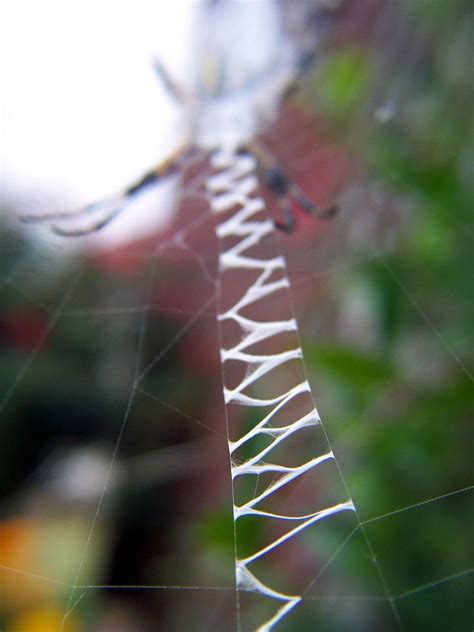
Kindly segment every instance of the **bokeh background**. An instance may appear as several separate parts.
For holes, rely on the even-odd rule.
[[[474,19],[472,3],[462,0],[365,0],[361,3],[341,2],[318,14],[321,39],[317,57],[273,126],[262,131],[262,138],[291,176],[315,201],[339,203],[339,215],[329,224],[300,216],[297,235],[277,237],[286,256],[308,373],[326,430],[374,553],[371,560],[360,536],[349,541],[295,620],[285,619],[280,630],[471,630],[473,625],[473,319],[474,315],[472,217],[474,147],[471,62]],[[185,174],[175,213],[167,226],[139,241],[81,252],[81,247],[40,241],[13,219],[22,210],[12,197],[4,197],[0,255],[0,500],[0,628],[6,632],[196,630],[235,628],[234,558],[228,454],[225,434],[215,312],[217,246],[213,236],[213,221],[199,192],[205,176],[204,163],[195,162]],[[328,559],[343,543],[342,535],[330,528],[312,531],[308,544],[309,563]]]

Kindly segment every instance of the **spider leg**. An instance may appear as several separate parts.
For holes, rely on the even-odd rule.
[[[302,191],[279,167],[275,165],[275,162],[268,152],[259,144],[255,142],[251,144],[250,149],[257,159],[258,163],[258,169],[265,187],[276,196],[282,213],[283,221],[275,221],[275,227],[288,233],[293,233],[296,227],[296,221],[290,203],[291,197],[303,211],[324,220],[331,219],[337,212],[337,206],[333,205],[325,209],[321,209],[308,198]]]
[[[274,223],[276,228],[288,234],[292,234],[296,228],[296,223],[295,219],[294,214],[289,203],[289,199],[286,195],[284,199],[279,200],[279,205],[281,212],[282,220],[275,220]]]
[[[247,150],[257,159],[257,171],[263,184],[277,199],[281,214],[282,220],[275,220],[274,223],[276,228],[288,234],[293,233],[296,227],[296,223],[289,199],[290,183],[285,175],[279,168],[275,166],[274,161],[266,150],[254,141]]]
[[[274,166],[268,169],[261,169],[263,173],[263,182],[267,189],[275,195],[280,209],[282,220],[275,220],[274,223],[276,228],[288,234],[293,233],[296,228],[296,222],[290,200],[289,191],[290,193],[290,184],[283,172]]]
[[[336,205],[332,205],[325,209],[321,209],[306,196],[294,183],[290,183],[290,190],[292,196],[303,211],[307,213],[315,216],[319,219],[326,220],[332,219],[338,212],[338,208]]]
[[[106,215],[87,226],[79,228],[65,228],[56,224],[51,227],[54,232],[62,236],[80,236],[96,232],[108,224],[121,213],[129,201],[149,187],[177,173],[182,162],[194,152],[194,148],[186,144],[181,146],[165,160],[159,163],[138,180],[130,185],[118,196],[95,202],[73,211],[59,211],[36,215],[26,215],[20,216],[20,220],[27,223],[57,220],[67,220],[92,214],[101,211],[106,211]]]
[[[65,220],[72,219],[97,212],[108,205],[118,204],[122,196],[100,200],[74,210],[62,211],[55,211],[31,215],[27,214],[19,215],[19,220],[24,223],[37,223],[50,222],[53,220]]]
[[[168,71],[160,59],[156,58],[153,61],[153,70],[158,77],[166,91],[177,103],[183,106],[188,107],[193,98],[179,85]]]
[[[74,229],[64,228],[58,225],[54,224],[51,226],[51,230],[57,235],[71,237],[82,236],[96,232],[106,226],[122,212],[124,204],[117,206],[104,217],[101,220],[83,228]]]

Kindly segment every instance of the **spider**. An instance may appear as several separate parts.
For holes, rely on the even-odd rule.
[[[333,217],[337,210],[336,205],[322,210],[309,199],[276,162],[268,151],[254,139],[260,123],[272,119],[280,103],[291,91],[313,52],[303,38],[284,34],[280,24],[282,16],[279,6],[272,0],[261,0],[257,3],[241,3],[230,0],[214,0],[201,8],[201,22],[196,25],[196,32],[201,36],[196,43],[196,84],[191,94],[184,90],[172,77],[160,61],[155,60],[154,69],[165,89],[179,105],[188,112],[189,128],[188,139],[170,155],[117,195],[95,202],[73,211],[20,216],[22,222],[37,222],[52,221],[52,231],[63,236],[80,236],[99,231],[117,217],[132,199],[140,195],[147,189],[180,172],[180,168],[199,151],[210,154],[217,149],[224,149],[239,153],[249,153],[255,156],[260,183],[275,197],[280,209],[281,219],[275,221],[276,228],[290,234],[297,228],[292,205],[296,204],[303,212],[325,219]],[[63,227],[53,222],[80,216],[86,217],[97,212],[102,216],[85,227],[77,229]],[[324,8],[324,0],[316,0],[316,9]],[[299,16],[300,23],[305,19]]]

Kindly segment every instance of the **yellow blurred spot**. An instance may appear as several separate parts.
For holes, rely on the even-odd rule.
[[[41,606],[32,608],[22,612],[10,621],[10,624],[6,626],[5,632],[56,632],[60,629],[64,632],[79,632],[79,627],[77,619],[71,613],[65,621],[63,627],[61,628],[64,612],[57,607],[51,604]]]
[[[45,597],[52,586],[42,582],[28,574],[42,572],[35,562],[35,556],[39,543],[39,532],[35,521],[25,518],[13,518],[0,522],[0,572],[0,580],[2,588],[0,592],[0,605],[9,607],[16,606],[24,606],[33,600]]]
[[[70,590],[69,580],[77,574],[89,527],[88,518],[78,514],[64,512],[60,517],[52,511],[50,516],[22,517],[10,518],[0,522],[0,609],[10,615],[19,612],[23,612],[44,603],[62,603]],[[84,583],[93,583],[97,567],[104,558],[99,524],[96,529],[94,541],[91,545],[89,559],[83,563],[81,577]]]
[[[206,92],[210,95],[215,95],[217,92],[220,72],[220,68],[218,64],[215,56],[209,54],[205,56],[202,66],[202,83],[205,88]]]

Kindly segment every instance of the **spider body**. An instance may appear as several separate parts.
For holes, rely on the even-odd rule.
[[[296,45],[282,31],[280,6],[272,0],[259,0],[259,2],[216,2],[199,12],[194,30],[195,34],[194,84],[187,100],[190,110],[192,143],[206,150],[234,149],[248,145],[261,127],[262,122],[269,122],[277,111],[282,95],[297,73],[297,58]]]
[[[197,35],[194,45],[194,86],[188,92],[176,83],[159,61],[155,61],[155,69],[165,88],[187,112],[189,121],[188,140],[169,157],[157,165],[136,182],[130,185],[119,195],[93,203],[79,210],[80,215],[102,214],[100,218],[79,229],[52,224],[53,231],[64,236],[80,236],[103,228],[123,210],[129,200],[160,181],[176,173],[197,148],[209,153],[217,149],[233,152],[247,151],[255,155],[262,182],[277,199],[284,220],[275,222],[276,227],[290,234],[296,226],[292,209],[294,203],[305,212],[315,214],[326,219],[334,214],[334,208],[321,212],[284,173],[275,163],[272,156],[254,140],[262,125],[268,124],[276,115],[281,101],[298,76],[298,72],[308,55],[308,50],[299,39],[284,32],[281,22],[282,15],[280,3],[270,0],[238,2],[234,0],[214,0],[200,8],[194,30]],[[22,221],[68,220],[74,213],[61,211],[37,216],[23,216]]]

